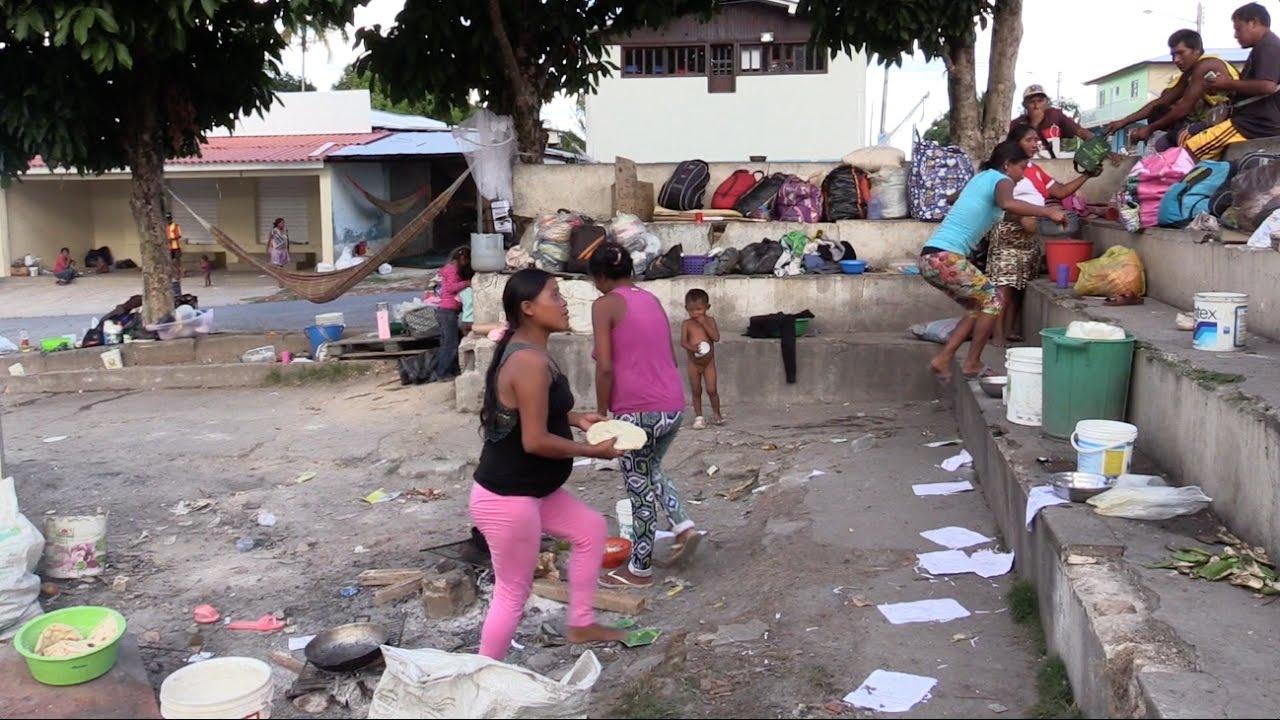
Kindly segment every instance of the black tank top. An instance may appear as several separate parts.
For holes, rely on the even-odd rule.
[[[474,479],[480,486],[498,495],[513,496],[545,497],[560,488],[570,476],[573,465],[573,458],[551,459],[530,454],[523,448],[518,410],[504,407],[499,402],[496,408],[493,426],[484,430],[485,440]],[[574,398],[568,381],[548,355],[548,366],[552,379],[549,389],[547,426],[549,433],[573,440],[569,415],[574,405]],[[516,351],[532,348],[542,350],[526,343],[516,343],[509,346],[498,361],[502,366]]]

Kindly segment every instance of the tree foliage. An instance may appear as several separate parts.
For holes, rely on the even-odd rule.
[[[0,179],[6,182],[27,171],[36,155],[49,167],[93,175],[129,167],[134,182],[130,203],[141,238],[146,316],[152,320],[173,307],[167,284],[172,269],[165,256],[162,219],[163,164],[166,159],[195,155],[209,128],[233,126],[237,117],[266,109],[273,100],[272,70],[286,44],[281,31],[302,23],[349,25],[361,0],[57,0],[3,0],[0,4],[0,136]]]
[[[272,91],[276,93],[287,92],[299,92],[304,91],[311,92],[317,89],[311,82],[282,69],[273,68],[271,70],[271,85]]]
[[[334,86],[334,90],[349,90],[362,89],[369,90],[373,109],[403,114],[424,116],[455,125],[459,123],[471,113],[470,104],[460,107],[453,107],[425,95],[412,100],[393,101],[384,90],[381,83],[367,72],[359,74],[354,65],[348,65]]]
[[[608,36],[620,36],[641,28],[661,27],[675,17],[696,12],[710,18],[717,0],[556,0],[552,2],[530,2],[526,0],[407,0],[393,27],[386,30],[377,25],[357,31],[357,40],[367,51],[357,60],[357,71],[373,73],[392,101],[412,101],[426,96],[450,108],[465,107],[475,90],[481,103],[498,114],[513,115],[522,161],[540,163],[548,136],[541,126],[540,109],[558,94],[572,95],[592,91],[599,79],[616,69],[607,58]]]

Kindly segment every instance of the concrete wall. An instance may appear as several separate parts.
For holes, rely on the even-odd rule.
[[[684,298],[689,289],[702,288],[711,296],[712,310],[725,337],[745,332],[749,317],[777,312],[797,313],[807,309],[816,315],[810,326],[814,331],[826,333],[892,332],[904,335],[911,324],[960,315],[959,307],[918,277],[886,273],[855,276],[839,275],[810,275],[784,279],[737,276],[684,276],[642,283],[641,287],[659,297],[675,329],[686,316]],[[561,277],[559,283],[562,294],[569,302],[571,333],[591,334],[591,305],[599,294],[588,280]],[[507,276],[483,272],[473,279],[476,323],[495,323],[501,321],[501,295]]]
[[[833,160],[866,144],[866,57],[842,55],[830,59],[827,73],[750,76],[737,76],[735,93],[709,93],[707,76],[646,78],[612,76],[601,78],[595,93],[586,97],[587,155],[607,164],[620,155],[641,162],[676,162],[686,159],[745,162],[752,155],[764,155],[776,161]],[[623,64],[619,46],[612,46],[608,57],[620,68]]]
[[[347,179],[348,175],[371,193],[385,199],[392,199],[387,166],[382,162],[350,162],[334,168],[333,205],[333,229],[336,248],[339,254],[343,248],[365,241],[373,245],[389,238],[391,226],[390,217],[367,200]]]
[[[1194,293],[1210,291],[1242,292],[1250,295],[1247,325],[1249,332],[1280,339],[1280,287],[1280,253],[1270,249],[1255,249],[1242,245],[1226,245],[1218,243],[1197,243],[1200,234],[1191,231],[1154,228],[1133,235],[1114,223],[1089,223],[1084,236],[1095,241],[1095,253],[1099,255],[1112,246],[1132,247],[1141,258],[1146,271],[1148,294],[1156,299],[1184,310],[1192,309]]]
[[[28,178],[5,191],[7,200],[9,255],[11,261],[20,260],[28,253],[42,258],[46,267],[51,268],[62,246],[71,248],[73,257],[82,257],[94,241],[93,226],[92,196],[87,185],[79,180],[37,180]],[[7,276],[9,267],[5,266],[2,270]]]
[[[251,114],[238,119],[233,133],[225,128],[210,130],[210,136],[274,136],[347,133],[369,133],[372,128],[370,94],[368,90],[349,90],[345,91],[278,92],[278,99],[263,115]]]

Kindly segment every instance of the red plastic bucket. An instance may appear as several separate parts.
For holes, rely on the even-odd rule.
[[[1093,242],[1088,240],[1068,239],[1046,239],[1044,243],[1048,270],[1051,278],[1057,277],[1057,267],[1063,263],[1070,267],[1068,281],[1073,284],[1077,281],[1080,272],[1077,264],[1092,259],[1093,253]]]

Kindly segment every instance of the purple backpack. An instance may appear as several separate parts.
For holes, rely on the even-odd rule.
[[[778,192],[773,208],[774,220],[787,222],[816,223],[822,221],[823,209],[823,197],[821,189],[797,176],[789,175]]]

